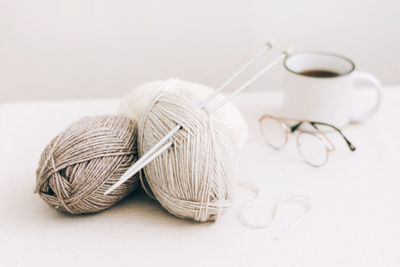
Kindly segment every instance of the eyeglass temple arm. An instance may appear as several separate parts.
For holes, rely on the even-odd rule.
[[[290,128],[292,133],[298,129],[301,125],[302,123],[303,125],[303,121],[300,121],[300,122],[294,125]],[[331,149],[334,150],[334,146],[330,140],[323,134],[324,138],[329,144]],[[321,132],[320,129],[318,129],[315,125],[310,122],[307,123],[310,123],[317,131]]]
[[[290,131],[291,129],[291,133],[292,133],[298,129],[301,125],[303,123],[301,120],[300,122],[292,126],[291,125]]]
[[[356,148],[348,139],[342,132],[342,131],[333,125],[327,123],[319,122],[310,122],[310,123],[314,128],[318,129],[318,127],[314,124],[317,124],[327,126],[332,128],[336,130],[343,138],[347,144],[349,148],[351,151],[355,151],[356,149]]]

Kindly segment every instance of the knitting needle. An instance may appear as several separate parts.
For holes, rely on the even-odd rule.
[[[164,137],[147,152],[131,167],[124,173],[117,183],[116,183],[105,192],[105,196],[112,191],[138,172],[137,168],[146,165],[145,162],[149,162],[162,152],[168,148],[172,143],[170,142],[165,145],[156,153],[158,155],[153,154],[156,150],[160,148],[167,140],[182,127],[178,125],[174,128]],[[236,78],[240,74],[256,61],[258,58],[273,47],[276,41],[272,39],[272,41],[266,43],[258,53],[254,56],[244,65],[226,81],[216,90],[200,103],[199,108],[202,108],[206,105],[220,92]],[[164,87],[167,86],[168,82],[162,86]]]
[[[106,195],[122,184],[124,182],[135,174],[137,173],[136,168],[142,165],[147,162],[147,158],[151,155],[158,149],[174,134],[182,127],[178,125],[174,128],[164,137],[147,152],[131,167],[127,170],[119,180],[119,181],[106,191],[105,194]],[[226,81],[216,90],[211,94],[203,101],[200,103],[199,108],[203,108],[206,105],[220,92],[236,78],[240,74],[245,70],[252,64],[262,55],[273,47],[276,41],[272,39],[272,41],[266,43],[258,53],[254,56],[244,65]],[[165,87],[169,84],[167,83],[161,87]],[[166,150],[170,146],[164,146]],[[152,156],[151,158],[156,158]]]
[[[238,76],[245,70],[259,57],[266,51],[272,49],[272,48],[276,42],[277,41],[273,40],[271,41],[266,43],[260,51],[251,59],[244,65],[232,76],[226,81],[216,90],[200,103],[199,107],[202,108],[206,105],[219,93],[228,85]]]
[[[165,142],[182,127],[178,125],[174,128],[155,145],[147,152],[131,167],[124,173],[117,183],[110,187],[104,194],[106,195],[112,191],[138,172],[146,165],[172,145],[171,141],[166,144],[159,150],[154,154],[153,153]],[[258,73],[251,79],[238,89],[232,93],[229,97],[225,98],[222,105],[218,105],[217,109],[213,108],[211,112],[215,112],[217,110],[225,104],[234,96],[239,92],[243,90],[247,87],[263,74],[285,57],[291,52],[292,48],[290,48],[282,53],[282,55]],[[245,69],[243,68],[233,75],[236,76]],[[216,91],[221,91],[227,85],[224,85]],[[212,98],[209,98],[208,102],[203,101],[203,106],[207,104]],[[247,68],[250,65],[246,64]],[[253,59],[248,62],[254,61]]]
[[[154,152],[175,133],[182,127],[178,125],[174,128],[165,136],[154,146],[147,152],[130,168],[123,174],[119,181],[109,188],[104,194],[106,195],[111,192],[118,187],[127,180],[134,175],[155,158],[162,153],[172,145],[171,141],[166,144],[159,150],[155,154]],[[234,91],[231,95],[227,97],[223,100],[223,104],[219,104],[217,108],[214,108],[210,111],[213,113],[229,101],[233,97],[243,90],[251,84],[263,74],[280,61],[289,55],[293,49],[290,48],[285,51],[274,61],[251,78],[251,79],[238,89]]]
[[[230,95],[228,96],[222,101],[218,104],[210,109],[211,114],[220,108],[228,102],[235,96],[240,93],[240,92],[246,88],[261,76],[276,64],[286,57],[292,52],[293,48],[289,48],[289,49],[285,51],[276,59],[270,64],[255,75],[248,81]]]
[[[286,57],[292,52],[293,48],[290,48],[285,51],[276,59],[270,64],[255,75],[248,81],[243,85],[232,93],[232,94],[228,96],[216,106],[210,109],[210,113],[214,113],[216,111],[228,102],[235,96],[240,92],[246,88],[266,72],[280,61]],[[149,157],[152,152],[170,138],[173,134],[181,128],[181,126],[177,125],[174,129],[169,132],[164,138],[157,143],[158,147],[153,147],[151,152],[145,154],[142,158],[147,154]],[[134,169],[133,167],[132,165],[132,169]],[[164,148],[167,149],[168,147]],[[154,158],[156,157],[151,157]]]
[[[239,75],[245,70],[252,64],[262,55],[268,50],[272,49],[272,48],[276,42],[277,41],[274,40],[267,42],[258,53],[254,56],[244,65],[233,75],[226,81],[216,90],[211,94],[204,100],[199,104],[199,108],[201,109],[202,108],[206,105],[219,93],[228,85]],[[144,155],[140,158],[144,160],[146,155],[150,155],[152,153],[162,145],[166,140],[180,129],[180,125],[178,125],[173,129],[162,139],[149,151]],[[136,162],[136,166],[141,163],[140,159]],[[133,169],[134,165],[130,168]]]

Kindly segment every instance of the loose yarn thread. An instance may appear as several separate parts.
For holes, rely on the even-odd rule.
[[[113,205],[138,187],[139,180],[138,176],[131,177],[127,182],[112,193],[105,197],[104,192],[118,180],[121,175],[137,160],[137,148],[136,144],[137,132],[137,123],[125,117],[109,115],[87,118],[83,118],[66,129],[55,138],[51,142],[43,151],[36,174],[37,179],[36,192],[51,206],[60,211],[72,214],[92,213],[101,211]]]
[[[309,214],[312,208],[312,202],[307,196],[303,195],[292,195],[284,199],[277,202],[274,207],[272,211],[271,219],[267,222],[263,223],[255,223],[250,221],[247,216],[247,213],[249,209],[256,205],[258,199],[260,194],[260,190],[259,186],[243,181],[238,181],[237,184],[242,187],[254,191],[255,195],[252,201],[247,205],[241,209],[239,219],[241,223],[245,226],[249,228],[255,229],[259,229],[266,228],[271,226],[275,223],[277,216],[277,210],[284,204],[293,201],[303,204],[306,208],[303,214],[295,220],[285,229],[283,231],[276,235],[275,240],[279,240],[285,235],[287,234]]]
[[[216,220],[219,214],[229,209],[232,203],[232,176],[233,162],[231,150],[232,146],[225,130],[220,124],[213,119],[213,115],[206,109],[198,109],[198,102],[189,95],[183,97],[164,92],[159,94],[147,108],[139,122],[138,135],[139,155],[143,155],[168,132],[177,125],[183,126],[171,139],[173,145],[143,168],[144,172],[141,176],[142,185],[146,188],[150,195],[154,196],[166,210],[178,217],[202,222]]]

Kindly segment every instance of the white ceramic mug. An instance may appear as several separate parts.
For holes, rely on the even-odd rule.
[[[346,125],[351,122],[361,122],[377,111],[380,105],[382,87],[380,81],[372,75],[364,72],[355,71],[355,66],[353,62],[346,58],[332,54],[315,52],[300,52],[290,55],[284,62],[285,72],[283,106],[281,115],[289,118],[304,119],[329,123],[339,127]],[[355,82],[360,80],[366,81],[372,84],[376,90],[376,100],[373,106],[367,111],[362,114],[352,114],[352,104],[354,85]],[[338,76],[330,77],[312,77],[301,73],[312,70],[321,70],[334,72]]]

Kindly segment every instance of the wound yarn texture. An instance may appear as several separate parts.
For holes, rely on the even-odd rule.
[[[143,168],[144,175],[141,175],[142,184],[159,202],[166,210],[178,217],[202,222],[216,220],[221,213],[229,209],[232,203],[232,175],[233,170],[232,143],[225,127],[216,121],[207,109],[199,109],[199,102],[189,94],[185,97],[163,92],[153,99],[144,112],[139,122],[138,132],[139,156],[143,155],[167,133],[179,124],[183,127],[175,134],[171,138],[173,145]]]
[[[167,81],[154,81],[143,84],[130,91],[122,100],[118,110],[118,114],[128,117],[136,121],[137,122],[147,107],[158,94],[163,91],[183,97],[189,93],[196,101],[201,102],[214,92],[213,89],[205,85],[192,82],[174,79],[170,79]],[[248,126],[240,111],[233,103],[229,102],[214,113],[214,119],[225,126],[232,142],[235,153],[239,153],[241,149],[246,141],[248,134]],[[211,108],[220,102],[226,97],[222,94],[217,94],[206,107]],[[167,87],[162,85],[168,82]]]
[[[125,183],[108,195],[102,195],[111,185],[118,181],[121,176],[137,159],[137,148],[136,144],[137,132],[137,123],[122,116],[104,115],[84,118],[73,124],[58,135],[43,151],[36,174],[36,192],[51,206],[60,211],[72,214],[92,213],[101,211],[111,206],[137,188],[139,181],[137,176],[132,177]]]

